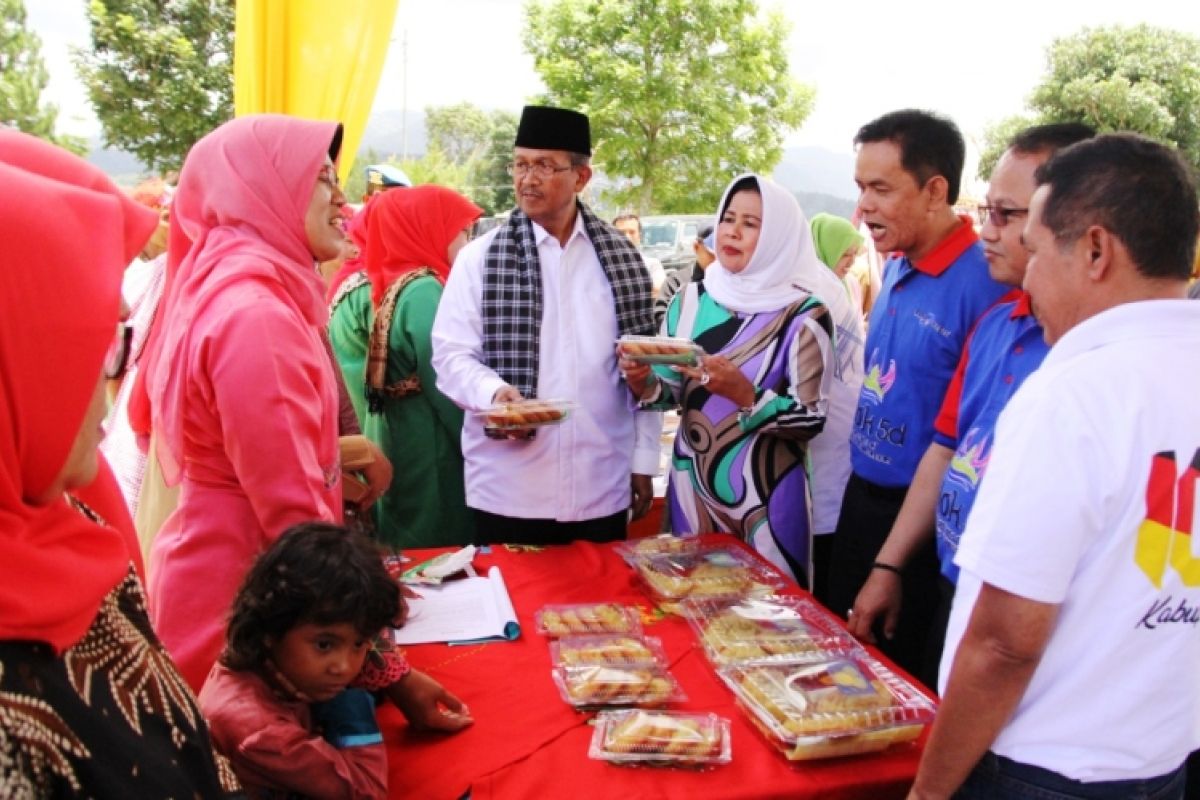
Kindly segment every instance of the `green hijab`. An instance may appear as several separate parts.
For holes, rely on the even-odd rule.
[[[843,255],[852,247],[856,249],[863,243],[863,237],[848,220],[828,213],[819,213],[812,218],[810,223],[813,241],[819,259],[829,268],[834,268]]]

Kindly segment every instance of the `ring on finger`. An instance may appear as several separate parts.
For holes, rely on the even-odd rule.
[[[701,375],[698,382],[702,385],[706,385],[710,382],[711,378],[711,374],[706,370],[702,370]]]

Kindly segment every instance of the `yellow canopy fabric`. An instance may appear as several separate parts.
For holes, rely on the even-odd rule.
[[[371,109],[383,67],[399,0],[344,0],[335,4],[324,0],[237,0],[234,50],[235,114],[279,113],[308,118],[340,121],[345,128],[339,170],[343,182],[350,172]]]

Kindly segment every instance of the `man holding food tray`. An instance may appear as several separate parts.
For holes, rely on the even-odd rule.
[[[651,280],[639,252],[627,239],[575,198],[590,181],[590,126],[586,115],[564,109],[528,105],[523,111],[510,166],[519,207],[506,223],[463,248],[448,279],[433,329],[433,360],[440,390],[468,412],[462,437],[467,505],[476,511],[478,542],[560,543],[580,539],[607,541],[624,539],[630,512],[635,520],[648,513],[653,495],[651,479],[658,469],[661,415],[634,412],[611,344],[618,336],[653,334]]]

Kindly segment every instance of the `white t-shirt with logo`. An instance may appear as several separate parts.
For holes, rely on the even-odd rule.
[[[1177,768],[1190,751],[1200,748],[1200,546],[1189,533],[1200,528],[1197,470],[1200,466],[1200,303],[1183,299],[1127,303],[1088,319],[1066,333],[1001,414],[986,480],[970,517],[955,561],[962,569],[949,625],[941,670],[942,692],[982,582],[1028,599],[1060,606],[1057,622],[1023,698],[991,748],[1000,755],[1088,782],[1153,777]]]

